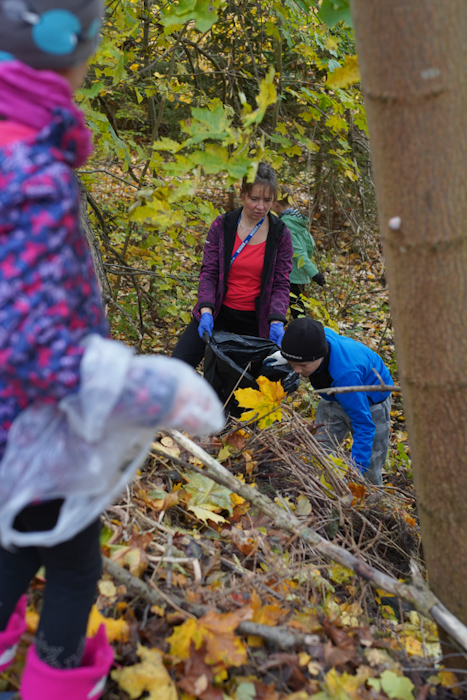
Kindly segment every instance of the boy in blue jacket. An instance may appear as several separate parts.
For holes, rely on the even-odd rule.
[[[377,372],[386,386],[394,384],[390,374],[379,355],[358,341],[340,335],[309,317],[303,317],[293,321],[287,326],[281,347],[281,354],[291,365],[296,372],[308,378],[314,389],[335,387],[380,385],[380,381],[373,370]],[[318,404],[315,421],[323,424],[315,435],[326,452],[334,453],[337,446],[350,431],[353,436],[352,457],[356,465],[370,482],[377,485],[382,484],[382,469],[387,457],[390,423],[391,391],[365,391],[330,395],[323,394]]]

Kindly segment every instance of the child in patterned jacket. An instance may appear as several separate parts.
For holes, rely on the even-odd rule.
[[[20,690],[22,700],[94,700],[101,695],[113,657],[102,627],[93,639],[86,640],[87,623],[101,569],[99,515],[130,479],[144,459],[157,425],[180,428],[197,435],[216,431],[223,426],[223,410],[212,388],[184,362],[156,356],[134,356],[129,348],[108,338],[108,330],[89,250],[79,226],[79,192],[73,169],[82,166],[91,150],[91,141],[81,113],[73,101],[73,93],[83,82],[89,58],[97,43],[103,9],[100,0],[4,0],[0,6],[0,673],[11,663],[25,625],[26,589],[40,566],[46,566],[46,587],[37,635],[28,652]]]

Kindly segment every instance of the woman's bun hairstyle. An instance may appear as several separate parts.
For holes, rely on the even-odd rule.
[[[254,182],[248,182],[245,176],[242,181],[241,192],[242,196],[251,192],[254,186],[258,186],[268,187],[275,201],[277,195],[278,189],[277,176],[274,170],[268,163],[260,162],[258,166]]]

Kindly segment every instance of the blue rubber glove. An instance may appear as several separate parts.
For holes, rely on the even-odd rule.
[[[211,336],[212,334],[214,323],[213,315],[208,312],[204,312],[201,316],[198,328],[198,333],[201,339],[203,338],[203,334],[207,331],[208,335]]]
[[[270,324],[269,336],[269,340],[275,343],[280,347],[285,332],[284,328],[284,324],[281,322],[274,322]]]

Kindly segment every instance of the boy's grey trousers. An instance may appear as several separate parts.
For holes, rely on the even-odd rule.
[[[325,452],[335,454],[337,445],[341,443],[348,434],[353,432],[351,420],[347,414],[337,401],[328,401],[320,398],[316,412],[315,422],[325,424],[316,431],[315,437]],[[372,483],[378,485],[382,485],[382,469],[386,460],[388,448],[390,425],[391,394],[385,400],[377,404],[370,404],[371,415],[376,427],[376,431],[373,444],[370,466],[364,474],[365,478]]]

